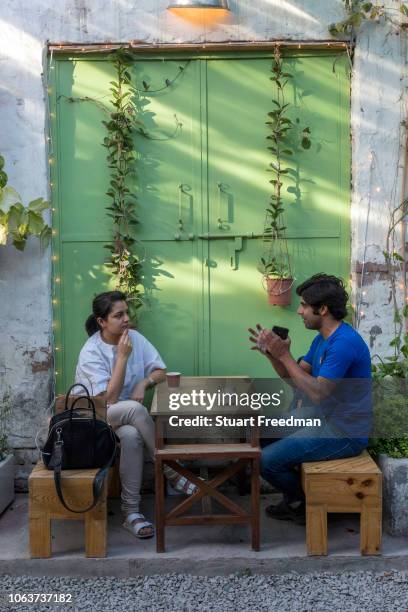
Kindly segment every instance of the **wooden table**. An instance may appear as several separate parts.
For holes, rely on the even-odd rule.
[[[164,391],[167,390],[167,383],[163,382],[156,387],[151,408],[151,415],[155,417],[156,427],[155,474],[156,492],[156,544],[157,552],[165,552],[165,526],[195,525],[246,524],[251,526],[252,540],[252,548],[258,552],[260,545],[260,535],[259,512],[260,490],[259,476],[261,451],[259,445],[258,427],[251,427],[249,438],[242,442],[220,443],[211,443],[193,440],[189,443],[167,443],[164,433],[164,422],[168,420],[170,414],[185,416],[210,415],[204,408],[194,406],[182,407],[176,412],[169,412]],[[169,512],[165,512],[164,479],[163,469],[166,464],[198,486],[197,492],[185,499]],[[247,511],[218,490],[220,485],[249,465],[251,470],[251,511]],[[232,462],[212,479],[208,481],[201,479],[190,470],[177,462],[194,459],[207,460],[220,459]],[[221,377],[182,377],[180,387],[169,391],[177,393],[189,393],[193,390],[215,391]],[[204,514],[186,514],[193,504],[203,499],[206,495],[216,500],[230,512],[226,514],[208,512]],[[249,379],[245,377],[226,377],[225,392],[241,392],[249,389]],[[227,413],[230,417],[231,410],[211,410],[211,416]],[[248,415],[248,408],[239,410],[239,416]],[[250,416],[254,416],[254,412],[249,408]],[[238,412],[235,407],[236,417]]]

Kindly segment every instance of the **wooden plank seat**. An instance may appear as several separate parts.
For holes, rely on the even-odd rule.
[[[360,456],[328,461],[302,463],[301,470],[302,484],[306,498],[306,535],[307,551],[309,555],[327,555],[327,513],[360,513],[360,549],[362,555],[379,555],[381,550],[382,520],[382,478],[381,471],[366,450]]]
[[[156,542],[157,552],[165,552],[165,526],[193,525],[246,524],[251,525],[252,539],[252,548],[258,551],[260,546],[259,519],[259,476],[260,448],[250,443],[222,444],[196,444],[167,444],[155,450],[156,506]],[[164,487],[164,476],[163,469],[164,465],[168,465],[195,484],[198,488],[197,492],[187,498],[166,514],[165,510]],[[251,467],[251,508],[248,512],[217,489],[224,482],[245,468],[250,463]],[[209,481],[202,480],[190,470],[180,465],[177,460],[199,459],[204,460],[221,459],[234,461]],[[228,510],[230,514],[215,514],[211,513],[195,515],[186,514],[193,504],[203,499],[206,495],[214,499],[222,506]]]
[[[51,556],[51,519],[70,519],[83,520],[85,524],[85,557],[106,557],[107,512],[106,508],[107,490],[107,482],[105,481],[103,492],[96,506],[88,512],[78,514],[67,510],[60,502],[55,488],[53,471],[46,468],[41,460],[39,461],[29,477],[29,537],[30,557],[35,558],[45,558]],[[68,505],[75,509],[86,508],[92,501],[92,485],[97,469],[82,469],[80,470],[63,470],[62,475],[62,483],[64,495]]]

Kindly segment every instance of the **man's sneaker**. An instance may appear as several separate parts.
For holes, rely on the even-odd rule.
[[[279,520],[289,520],[294,522],[300,525],[305,525],[306,521],[305,503],[301,502],[295,509],[289,505],[283,500],[279,503],[280,504],[267,506],[265,510],[267,516]]]

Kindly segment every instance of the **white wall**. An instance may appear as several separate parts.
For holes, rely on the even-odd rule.
[[[46,110],[42,80],[46,42],[102,42],[139,40],[149,43],[162,43],[240,40],[250,41],[287,39],[316,41],[329,38],[327,25],[344,17],[342,0],[230,0],[231,14],[219,25],[191,24],[166,11],[168,0],[3,0],[0,11],[0,153],[4,155],[10,182],[27,201],[40,195],[46,197],[48,184],[45,137]],[[383,262],[382,252],[390,209],[400,201],[402,176],[398,163],[404,131],[399,123],[406,117],[406,97],[407,75],[405,39],[389,26],[381,24],[365,24],[357,40],[352,85],[353,192],[352,197],[352,269],[367,260],[366,271]],[[37,242],[32,241],[22,255],[10,247],[0,249],[1,316],[0,384],[4,393],[5,381],[12,387],[14,417],[12,442],[20,462],[19,481],[21,486],[30,461],[35,459],[33,436],[43,420],[51,391],[51,363],[50,254],[40,252]],[[393,327],[388,278],[375,272],[366,274],[360,330],[370,344],[373,353],[386,354]],[[353,274],[355,288],[360,286],[361,276]],[[387,4],[398,8],[398,0],[391,0]]]

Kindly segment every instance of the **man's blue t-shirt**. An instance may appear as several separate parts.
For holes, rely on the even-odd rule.
[[[329,421],[340,430],[351,437],[361,439],[362,443],[366,444],[371,426],[372,412],[371,389],[371,359],[368,347],[359,333],[343,321],[336,330],[325,340],[320,333],[315,337],[308,352],[302,359],[312,366],[312,376],[336,380],[337,384],[333,392],[320,406]]]

